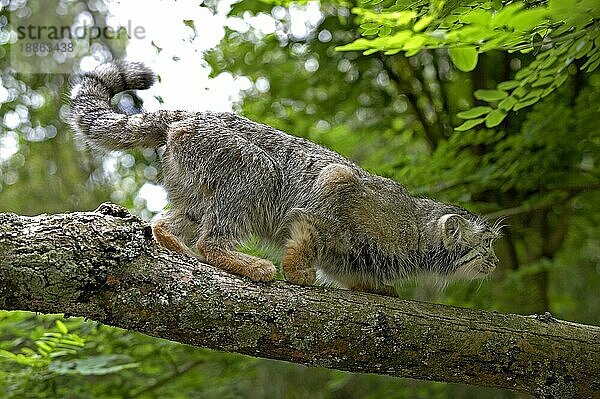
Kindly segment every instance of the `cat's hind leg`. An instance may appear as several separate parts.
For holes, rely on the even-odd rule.
[[[314,226],[307,221],[302,220],[293,223],[290,229],[290,238],[287,242],[282,260],[282,270],[286,280],[294,284],[303,285],[313,285],[316,279],[316,272],[313,266],[316,256],[316,250],[315,246],[318,234]]]

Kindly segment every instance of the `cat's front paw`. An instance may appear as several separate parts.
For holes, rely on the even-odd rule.
[[[296,270],[289,272],[285,275],[286,280],[294,284],[306,286],[313,285],[316,280],[316,271],[312,268],[306,269]]]
[[[247,270],[248,272],[247,276],[254,281],[258,281],[269,282],[275,280],[276,273],[276,269],[272,262],[264,259],[257,259],[251,262]]]

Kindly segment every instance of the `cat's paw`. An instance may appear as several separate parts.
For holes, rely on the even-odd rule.
[[[248,273],[247,276],[254,281],[269,282],[275,280],[276,273],[276,269],[272,262],[264,259],[256,259],[250,263],[247,269]]]
[[[316,280],[316,271],[312,268],[306,269],[296,270],[289,272],[285,275],[286,280],[293,284],[301,285],[306,286],[313,285]]]

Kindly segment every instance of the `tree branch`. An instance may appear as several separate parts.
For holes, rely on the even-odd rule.
[[[549,192],[553,191],[558,192],[563,192],[566,194],[562,197],[556,198],[551,200],[543,201],[533,204],[526,204],[515,207],[500,210],[484,215],[487,219],[493,220],[502,217],[507,217],[549,209],[557,205],[569,202],[572,199],[585,192],[600,189],[600,184],[584,184],[582,185],[558,187],[549,188],[545,190],[539,190]]]
[[[115,326],[196,346],[343,370],[504,388],[545,397],[597,397],[600,385],[600,328],[557,320],[549,316],[522,316],[444,306],[321,287],[299,287],[280,281],[270,284],[258,284],[187,257],[167,251],[155,245],[148,225],[113,205],[104,205],[95,212],[75,213],[29,217],[0,213],[0,308],[82,316]]]
[[[432,150],[438,146],[439,137],[434,134],[432,125],[428,120],[424,111],[419,105],[419,91],[414,86],[416,81],[422,86],[424,85],[419,80],[412,75],[412,68],[404,58],[400,57],[385,57],[380,54],[380,58],[383,68],[387,73],[390,79],[394,81],[399,91],[406,96],[407,100],[423,130],[423,133],[428,144]],[[405,76],[407,74],[410,76]]]

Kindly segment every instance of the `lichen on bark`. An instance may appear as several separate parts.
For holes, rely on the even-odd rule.
[[[542,397],[598,397],[600,385],[600,328],[561,321],[546,315],[531,317],[444,306],[321,287],[299,287],[280,281],[272,283],[255,283],[183,255],[170,252],[154,244],[148,225],[116,205],[106,204],[96,211],[29,217],[0,213],[0,308],[83,316],[108,324],[188,344],[257,356],[345,370],[506,388]]]

